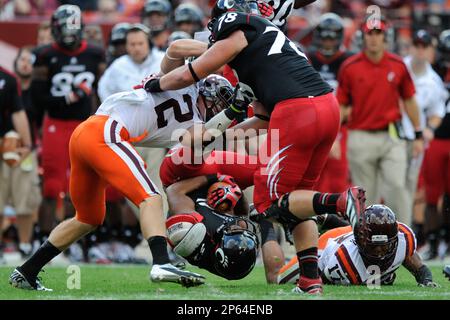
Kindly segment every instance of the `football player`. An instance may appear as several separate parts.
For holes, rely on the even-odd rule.
[[[364,211],[354,229],[349,226],[330,230],[321,236],[319,240],[319,269],[324,283],[342,285],[365,285],[375,284],[375,276],[379,279],[381,285],[392,285],[396,277],[395,271],[402,265],[413,275],[420,286],[429,287],[434,287],[438,285],[433,281],[431,271],[422,261],[416,250],[416,237],[410,228],[404,224],[397,221],[395,215],[389,207],[382,205],[371,205]],[[294,257],[280,272],[278,279],[280,284],[293,283],[298,279],[299,270]]]
[[[51,18],[51,29],[54,40],[51,44],[38,47],[35,53],[36,58],[32,76],[31,92],[34,108],[45,109],[47,113],[43,124],[42,133],[43,200],[39,222],[42,243],[47,238],[54,225],[57,200],[61,193],[66,195],[65,202],[68,216],[73,215],[73,209],[68,198],[68,190],[69,186],[68,173],[70,169],[69,150],[69,139],[74,129],[92,114],[95,103],[94,99],[93,90],[106,65],[103,49],[87,43],[82,37],[84,28],[80,8],[74,5],[62,5],[56,9]]]
[[[233,176],[238,185],[243,189],[253,185],[253,178],[255,170],[258,168],[257,162],[257,158],[253,156],[243,155],[232,152],[215,150],[200,164],[193,165],[182,160],[186,149],[179,146],[177,146],[170,150],[160,167],[160,177],[163,184],[166,188],[178,182],[178,181],[206,175],[210,176],[215,175],[219,172],[223,174]],[[276,283],[278,272],[282,266],[284,259],[284,253],[277,240],[277,236],[272,222],[266,220],[258,221],[261,232],[261,246],[262,256],[266,274],[266,279],[268,283]]]
[[[344,25],[341,18],[337,15],[333,13],[326,13],[320,17],[319,23],[313,33],[313,41],[315,48],[307,53],[312,65],[320,74],[325,81],[335,90],[338,86],[337,77],[340,67],[345,60],[353,54],[345,50],[342,46],[344,35]],[[345,150],[347,149],[347,129],[344,123],[341,127],[336,140],[332,148],[319,180],[315,187],[318,190],[324,192],[343,192],[348,186],[349,176],[348,162]]]
[[[113,26],[110,35],[109,40],[107,62],[108,66],[111,65],[114,60],[126,54],[126,35],[131,26],[131,24],[123,22],[125,23],[119,23]]]
[[[47,290],[36,278],[42,267],[68,247],[72,243],[102,224],[105,214],[105,188],[109,184],[121,192],[140,209],[140,220],[142,232],[148,242],[153,258],[153,265],[149,276],[153,282],[176,282],[186,286],[200,285],[204,283],[204,277],[192,272],[180,270],[169,263],[161,196],[149,178],[145,168],[146,164],[134,149],[134,145],[167,148],[177,143],[184,133],[189,138],[182,141],[193,139],[186,130],[198,123],[203,129],[202,117],[209,114],[208,110],[222,110],[216,117],[224,119],[231,115],[243,112],[237,109],[237,103],[230,107],[234,92],[231,86],[217,85],[217,75],[206,78],[199,86],[195,85],[176,91],[154,94],[149,94],[143,89],[118,93],[107,98],[94,115],[77,127],[70,140],[71,175],[70,184],[70,192],[76,212],[76,216],[59,224],[52,232],[47,240],[28,261],[14,270],[10,277],[10,283],[15,287],[24,289]],[[214,101],[209,102],[201,98],[202,87],[215,88],[216,92]],[[168,53],[184,62],[184,57],[178,57],[169,49]],[[178,136],[172,134],[178,130]],[[207,122],[204,128],[209,128]]]
[[[208,50],[193,62],[172,71],[159,78],[149,79],[144,86],[148,92],[158,92],[186,87],[198,81],[226,64],[232,67],[239,81],[240,87],[258,100],[265,112],[266,120],[251,119],[254,125],[265,125],[269,130],[265,144],[261,146],[261,150],[268,150],[268,161],[255,172],[254,179],[255,188],[253,201],[261,218],[270,218],[276,220],[292,231],[303,275],[294,290],[299,293],[322,294],[322,283],[317,271],[317,227],[314,221],[306,220],[315,215],[328,213],[345,216],[353,225],[365,206],[365,191],[360,187],[353,187],[342,193],[320,193],[312,190],[325,163],[340,126],[340,115],[339,106],[331,88],[310,65],[304,53],[277,28],[270,22],[258,15],[259,11],[256,3],[237,0],[231,2],[219,0],[213,10],[212,19],[208,25],[211,32],[211,45]]]
[[[151,36],[152,42],[155,45],[160,49],[165,49],[167,45],[168,38],[171,32],[172,25],[171,20],[172,4],[167,0],[147,0],[145,3],[141,13],[141,22],[149,28]]]
[[[235,280],[242,279],[251,272],[255,264],[259,243],[257,235],[258,231],[256,225],[248,219],[248,205],[239,187],[231,176],[223,175],[219,173],[206,176],[201,176],[179,181],[169,186],[166,190],[171,216],[166,220],[167,236],[176,253],[192,264],[205,269],[212,273],[229,280]]]
[[[203,22],[204,16],[203,12],[196,4],[192,3],[182,3],[175,9],[174,14],[174,18],[175,26],[176,30],[185,32],[189,34],[193,37],[196,32],[201,31],[204,27]]]

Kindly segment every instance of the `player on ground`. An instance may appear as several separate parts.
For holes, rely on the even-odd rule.
[[[232,87],[216,86],[216,76],[210,76],[198,85],[193,85],[181,90],[156,94],[148,94],[142,89],[118,93],[107,98],[94,115],[77,127],[70,140],[71,174],[70,189],[76,212],[76,217],[65,221],[53,230],[48,239],[29,260],[14,270],[10,277],[10,282],[13,286],[24,289],[46,290],[36,277],[44,265],[68,247],[72,243],[102,224],[105,214],[105,188],[109,183],[139,207],[142,233],[148,241],[153,258],[153,266],[150,273],[151,280],[155,282],[163,281],[176,282],[186,286],[198,285],[204,283],[204,277],[198,274],[177,269],[169,263],[161,197],[145,171],[145,163],[139,156],[133,146],[137,144],[150,147],[169,147],[178,142],[180,137],[188,136],[183,141],[192,139],[187,129],[201,122],[208,109],[219,110],[230,105],[233,92]],[[213,87],[218,91],[212,105],[204,106],[204,101],[199,95],[205,86]],[[232,110],[220,111],[227,114],[236,114],[234,105]],[[173,135],[174,129],[178,129],[178,136]],[[218,115],[222,119],[228,116]]]
[[[257,225],[248,219],[248,204],[239,187],[231,176],[223,175],[219,173],[207,176],[200,176],[174,183],[166,189],[171,216],[166,222],[169,243],[174,247],[174,252],[183,257],[190,263],[229,280],[235,280],[242,279],[252,271],[256,261],[259,243]]]
[[[294,291],[316,294],[322,293],[322,283],[317,271],[317,227],[314,221],[305,220],[314,215],[327,213],[344,215],[354,224],[357,216],[364,208],[364,190],[356,186],[341,194],[324,194],[312,191],[327,158],[338,131],[340,123],[339,107],[330,87],[311,66],[303,53],[276,27],[269,21],[258,16],[258,9],[255,3],[235,0],[232,6],[220,0],[215,6],[209,27],[212,32],[212,46],[200,57],[186,66],[176,69],[160,78],[149,79],[145,85],[146,90],[153,92],[183,88],[196,82],[228,63],[234,69],[242,89],[250,93],[262,103],[270,120],[266,144],[261,147],[269,153],[267,160],[255,173],[254,205],[262,217],[268,217],[276,220],[283,224],[285,228],[292,230],[302,275]]]
[[[375,273],[379,275],[380,285],[392,285],[396,277],[395,271],[402,265],[410,271],[420,286],[431,287],[438,286],[433,281],[431,271],[422,261],[416,250],[416,238],[411,229],[403,223],[397,222],[395,215],[389,208],[383,205],[373,205],[366,208],[353,231],[351,226],[338,228],[330,230],[321,236],[319,240],[319,269],[324,283],[346,285],[364,285],[375,284]],[[294,258],[281,269],[278,279],[280,284],[291,282],[295,282],[298,277],[299,271]]]

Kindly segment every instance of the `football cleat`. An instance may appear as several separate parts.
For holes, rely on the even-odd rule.
[[[339,196],[336,206],[337,208],[336,210],[339,216],[349,221],[353,228],[354,228],[360,216],[365,209],[365,200],[366,202],[365,191],[362,187],[355,186],[348,189]]]
[[[314,295],[321,295],[323,292],[322,281],[320,277],[316,279],[314,279],[308,278],[304,276],[299,276],[301,277],[297,280],[297,284],[291,292],[298,293],[304,294],[303,293]]]
[[[12,273],[9,278],[9,282],[12,286],[16,288],[29,290],[44,291],[53,291],[53,290],[45,287],[40,283],[40,279],[38,278],[37,277],[34,281],[30,281],[16,268]]]
[[[446,278],[448,278],[450,281],[450,265],[446,265],[443,270],[443,272]]]
[[[178,283],[185,287],[197,286],[203,284],[205,277],[199,274],[185,270],[181,270],[169,263],[161,265],[153,265],[150,274],[150,280],[153,282],[171,282]]]

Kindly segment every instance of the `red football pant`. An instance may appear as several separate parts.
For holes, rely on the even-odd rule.
[[[437,205],[440,196],[441,196],[445,193],[450,193],[450,140],[439,139],[435,139],[430,142],[430,145],[426,152],[423,164],[423,172],[425,180],[426,198],[427,203],[433,205]]]
[[[261,166],[255,173],[254,180],[254,203],[258,212],[262,212],[268,208],[274,200],[278,199],[284,194],[299,189],[312,190],[328,158],[329,152],[340,128],[340,112],[338,102],[332,93],[319,97],[290,99],[278,103],[271,115],[266,143],[261,146],[258,156]]]
[[[69,140],[74,129],[82,122],[77,120],[62,120],[51,118],[46,115],[43,125],[42,152],[43,182],[43,197],[56,199],[61,193],[67,193],[69,189],[70,163],[69,154]]]
[[[346,190],[349,186],[349,171],[347,155],[347,134],[348,136],[347,128],[342,125],[337,139],[340,145],[340,149],[341,153],[340,158],[334,158],[330,156],[328,158],[320,176],[319,180],[314,188],[318,191],[323,192],[336,193],[340,193]]]
[[[166,187],[178,181],[199,176],[219,173],[229,175],[235,178],[236,182],[242,190],[253,184],[253,175],[258,166],[256,156],[243,155],[232,152],[224,151],[213,151],[205,160],[203,164],[191,164],[180,161],[186,151],[184,147],[176,147],[170,151],[162,163],[160,169],[160,176],[163,186]]]

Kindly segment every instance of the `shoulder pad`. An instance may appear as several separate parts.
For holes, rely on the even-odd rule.
[[[213,37],[215,41],[218,41],[226,38],[232,33],[237,30],[245,29],[251,27],[250,19],[251,15],[245,13],[237,12],[228,12],[218,18],[218,19],[214,26],[213,31]]]

